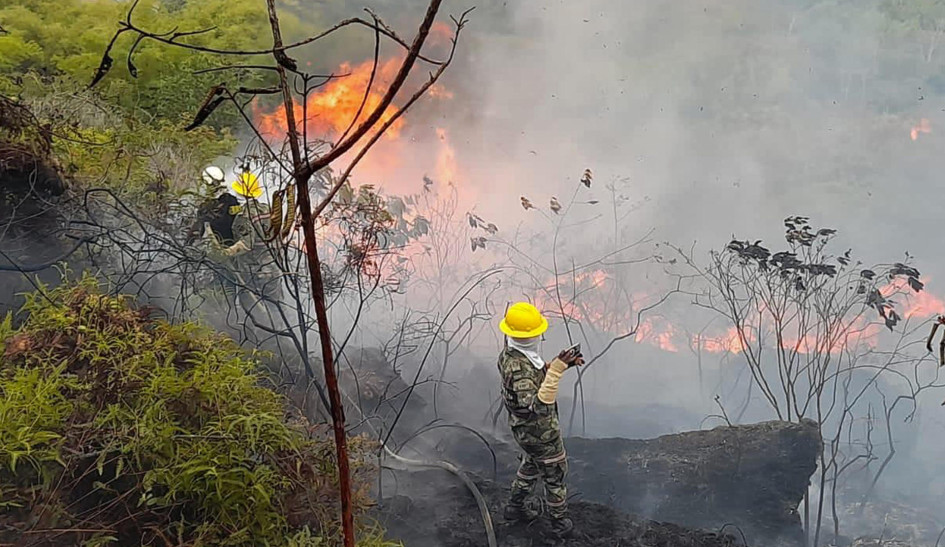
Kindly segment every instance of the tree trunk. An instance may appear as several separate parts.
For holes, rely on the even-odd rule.
[[[348,453],[347,449],[344,410],[334,364],[332,343],[328,320],[320,261],[318,256],[314,225],[308,195],[308,187],[307,182],[298,185],[300,194],[305,196],[300,202],[307,260],[311,281],[312,293],[323,359],[325,379],[331,407],[332,423],[336,447],[345,547],[355,547],[355,539]]]
[[[431,0],[424,19],[393,82],[389,86],[381,101],[352,134],[314,161],[309,161],[297,128],[291,88],[287,76],[287,67],[294,71],[295,61],[289,58],[284,47],[274,0],[266,0],[273,37],[273,57],[280,82],[293,167],[292,176],[298,190],[298,205],[304,238],[304,250],[310,275],[311,291],[319,334],[324,370],[336,447],[344,542],[344,547],[355,547],[355,540],[350,471],[346,438],[344,410],[335,369],[333,350],[315,229],[315,219],[329,204],[345,182],[354,166],[387,128],[393,119],[380,126],[380,131],[364,145],[343,176],[338,180],[320,205],[313,210],[308,184],[312,175],[346,153],[376,125],[409,75],[432,26],[442,0]],[[450,63],[452,51],[448,60],[440,64],[439,70],[411,98],[397,114],[401,114],[428,89]],[[453,45],[465,19],[455,20],[457,31]]]
[[[267,0],[267,4],[273,37],[274,53],[285,108],[288,137],[293,161],[293,174],[298,190],[298,200],[305,243],[304,247],[311,281],[311,292],[315,309],[321,347],[326,386],[328,392],[336,449],[344,542],[344,547],[355,547],[355,534],[351,493],[350,469],[347,448],[344,411],[335,371],[320,262],[318,256],[314,220],[308,184],[311,173],[306,171],[307,161],[303,156],[296,124],[293,101],[285,67],[291,62],[284,51],[279,22],[274,0]]]
[[[804,542],[805,546],[810,546],[810,488],[809,484],[806,490],[805,489],[803,502],[804,504]]]

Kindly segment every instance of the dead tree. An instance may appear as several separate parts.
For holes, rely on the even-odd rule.
[[[815,547],[820,544],[826,508],[831,507],[834,537],[839,536],[838,485],[845,472],[866,468],[871,461],[883,460],[871,479],[872,489],[895,453],[892,424],[894,411],[904,411],[906,421],[915,413],[919,393],[938,386],[925,357],[910,350],[925,341],[912,339],[918,330],[902,307],[905,298],[924,289],[919,271],[904,262],[867,267],[851,257],[851,250],[834,256],[829,245],[836,230],[812,227],[806,217],[791,217],[784,220],[787,249],[774,252],[758,241],[732,240],[723,251],[712,251],[707,267],[697,265],[691,253],[677,249],[682,260],[706,285],[691,292],[694,304],[719,314],[737,333],[737,350],[763,400],[777,419],[794,422],[810,419],[818,424],[823,441],[816,480],[819,492],[816,501],[805,495],[805,527]],[[882,423],[887,442],[877,443],[872,436],[875,423]],[[878,339],[883,330],[891,334],[889,342]],[[872,410],[882,404],[882,413]],[[854,429],[864,422],[864,430]]]

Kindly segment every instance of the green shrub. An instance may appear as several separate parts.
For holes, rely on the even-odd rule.
[[[130,0],[22,0],[0,6],[0,20],[7,33],[0,36],[0,92],[15,93],[14,80],[32,74],[64,79],[84,87],[90,82],[114,33],[134,2]],[[272,75],[250,71],[235,71],[194,74],[201,70],[228,64],[228,58],[168,46],[149,40],[139,43],[132,62],[139,68],[135,78],[126,67],[127,55],[137,37],[127,33],[116,41],[111,54],[116,66],[96,88],[96,93],[131,117],[143,122],[158,120],[174,123],[190,120],[212,86],[226,80],[233,85],[260,86]],[[196,35],[185,41],[190,44],[227,49],[260,49],[272,45],[265,3],[257,0],[205,0],[181,2],[162,0],[140,0],[135,11],[134,23],[160,33],[176,27],[182,31],[213,28],[210,32]],[[234,126],[240,122],[236,110],[227,108],[214,116],[211,122],[215,127]],[[285,18],[289,29],[298,26],[293,17]]]
[[[23,533],[45,545],[254,545],[331,546],[338,543],[337,486],[333,446],[325,427],[316,427],[287,410],[283,397],[266,387],[256,362],[229,339],[193,324],[172,324],[152,318],[149,310],[134,308],[129,298],[104,296],[94,280],[86,276],[80,283],[28,295],[21,324],[15,327],[9,315],[0,325],[0,531],[0,543],[16,542]],[[367,485],[374,470],[369,463],[372,445],[363,438],[353,438],[350,447],[358,486],[355,499],[362,510],[369,502]],[[362,545],[385,545],[376,529],[366,528]]]

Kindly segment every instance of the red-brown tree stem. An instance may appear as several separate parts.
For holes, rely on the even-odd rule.
[[[378,105],[358,127],[345,139],[322,156],[312,161],[306,161],[304,166],[300,173],[307,177],[327,166],[333,161],[343,155],[355,145],[371,128],[375,126],[392,102],[394,98],[406,81],[420,53],[435,19],[442,0],[431,0],[424,18],[400,68]]]
[[[294,104],[284,65],[289,62],[282,50],[282,38],[274,0],[267,0],[268,9],[273,36],[276,61],[287,119],[287,130],[294,168],[293,172],[298,191],[298,197],[305,243],[304,247],[310,276],[311,290],[321,346],[326,388],[328,392],[336,449],[344,547],[355,547],[355,533],[352,502],[350,470],[346,438],[344,409],[334,365],[333,352],[322,278],[308,184],[312,172],[305,173],[306,159],[302,155],[294,112]]]
[[[349,150],[380,122],[382,116],[406,81],[428,36],[442,0],[431,0],[424,19],[395,78],[386,91],[380,103],[354,131],[321,157],[311,160],[304,154],[295,116],[292,92],[287,76],[287,69],[293,69],[296,63],[286,55],[274,0],[266,0],[273,36],[273,51],[286,115],[287,131],[293,166],[292,175],[298,189],[298,202],[313,301],[321,348],[324,371],[336,448],[344,543],[344,547],[355,547],[355,538],[350,471],[346,437],[344,409],[334,364],[333,350],[315,229],[317,212],[313,210],[309,189],[309,180],[314,173],[330,164]],[[432,84],[432,80],[413,96],[408,104],[398,112],[398,117]],[[376,136],[361,151],[358,158],[362,157],[376,140]],[[318,208],[319,213],[335,195],[331,194]],[[383,133],[390,125],[383,125],[378,133]],[[447,62],[440,67],[437,76],[446,68]],[[350,173],[350,166],[344,178]]]

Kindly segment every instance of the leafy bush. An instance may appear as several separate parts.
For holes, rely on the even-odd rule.
[[[13,81],[30,73],[65,79],[84,87],[90,82],[108,44],[133,2],[129,0],[24,0],[0,8],[0,18],[7,33],[0,35],[0,49],[5,53],[0,60],[0,92],[15,93]],[[138,70],[136,79],[126,68],[127,53],[136,39],[127,34],[116,42],[112,55],[116,60],[116,67],[96,89],[107,100],[141,121],[167,120],[173,123],[190,119],[211,86],[225,80],[238,85],[258,86],[265,77],[250,71],[232,71],[226,74],[194,72],[226,64],[226,58],[165,46],[149,40],[138,44],[133,61]],[[182,30],[213,29],[189,38],[189,44],[227,49],[259,49],[272,45],[265,4],[256,0],[207,0],[180,2],[164,0],[141,0],[135,11],[135,23],[161,33],[176,27]],[[229,110],[216,119],[223,125],[233,125],[238,119],[236,112]],[[291,28],[295,20],[290,18],[287,23]]]
[[[329,546],[337,543],[337,484],[333,448],[326,431],[287,411],[283,397],[264,386],[255,361],[230,340],[192,323],[176,325],[152,318],[149,309],[136,309],[127,298],[103,295],[94,279],[86,277],[76,284],[29,294],[18,328],[9,315],[0,324],[0,531],[0,543],[19,542],[24,535],[43,545],[256,545]],[[369,504],[367,486],[374,469],[369,462],[371,443],[361,437],[349,441],[358,489],[354,494],[359,509]],[[378,530],[367,528],[362,545],[385,545]]]
[[[244,124],[235,107],[220,108],[206,126],[192,132],[184,131],[212,86],[224,82],[234,87],[264,85],[272,75],[248,70],[200,72],[228,64],[228,58],[163,45],[152,40],[138,42],[133,60],[137,77],[127,68],[127,54],[137,40],[128,33],[118,38],[112,51],[116,66],[93,90],[87,88],[118,25],[135,2],[131,0],[26,0],[0,5],[0,22],[5,32],[0,34],[0,93],[35,112],[36,121],[55,137],[52,150],[65,179],[86,186],[104,187],[120,193],[123,200],[162,219],[167,202],[198,183],[200,170],[220,156],[229,155],[238,143],[232,131]],[[189,44],[228,49],[259,49],[272,45],[265,4],[256,0],[140,0],[135,11],[134,23],[161,33],[175,27],[184,30],[213,29],[189,38]],[[289,17],[286,22],[292,29],[296,19]],[[5,139],[0,134],[0,148]]]

